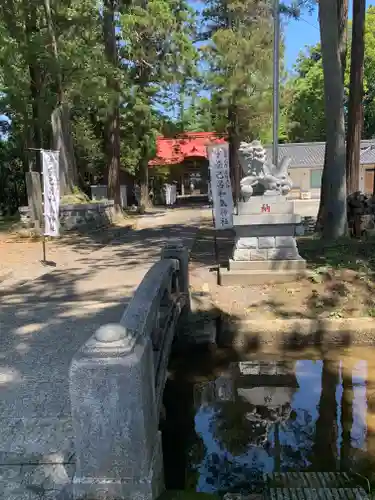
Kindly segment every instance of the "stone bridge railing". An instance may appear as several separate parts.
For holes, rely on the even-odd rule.
[[[164,247],[161,258],[148,272],[139,286],[119,322],[101,327],[82,347],[75,356],[70,367],[70,391],[73,427],[75,436],[76,471],[73,483],[74,498],[154,500],[164,489],[161,437],[158,426],[170,350],[181,316],[190,310],[188,274],[188,252],[179,241]]]

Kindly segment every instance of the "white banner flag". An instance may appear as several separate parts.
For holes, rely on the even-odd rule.
[[[233,227],[233,212],[234,210],[229,168],[229,144],[219,144],[217,145],[209,146],[208,151],[210,174],[210,179],[211,193],[213,204],[214,217],[215,225],[215,229],[225,229]]]
[[[59,210],[60,196],[59,173],[59,152],[53,151],[41,150],[43,173],[44,199],[44,234],[48,236],[59,236]]]

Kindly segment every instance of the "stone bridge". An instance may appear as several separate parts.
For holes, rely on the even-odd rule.
[[[147,273],[118,323],[104,325],[84,344],[75,356],[70,366],[70,392],[75,443],[76,471],[73,483],[74,498],[117,499],[156,499],[164,488],[163,465],[159,419],[170,351],[179,324],[190,311],[188,271],[188,250],[177,240],[164,247],[160,260]]]

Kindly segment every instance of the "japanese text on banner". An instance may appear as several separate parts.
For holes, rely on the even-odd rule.
[[[233,201],[231,184],[229,170],[229,144],[221,144],[219,145],[211,146],[209,149],[209,164],[211,180],[211,189],[213,205],[213,209],[215,225],[215,229],[225,229],[233,227]]]
[[[60,196],[59,173],[59,152],[42,150],[41,153],[42,158],[43,174],[44,200],[44,234],[50,236],[59,236],[59,212]]]

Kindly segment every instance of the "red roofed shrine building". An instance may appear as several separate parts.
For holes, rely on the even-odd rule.
[[[188,132],[180,134],[174,138],[166,138],[162,136],[158,136],[156,145],[157,149],[156,157],[149,162],[150,174],[151,178],[153,174],[157,177],[161,167],[167,172],[167,182],[177,182],[179,195],[183,195],[189,191],[190,184],[193,183],[194,187],[194,194],[207,194],[208,188],[208,167],[207,146],[211,144],[226,143],[225,136],[212,132]]]

